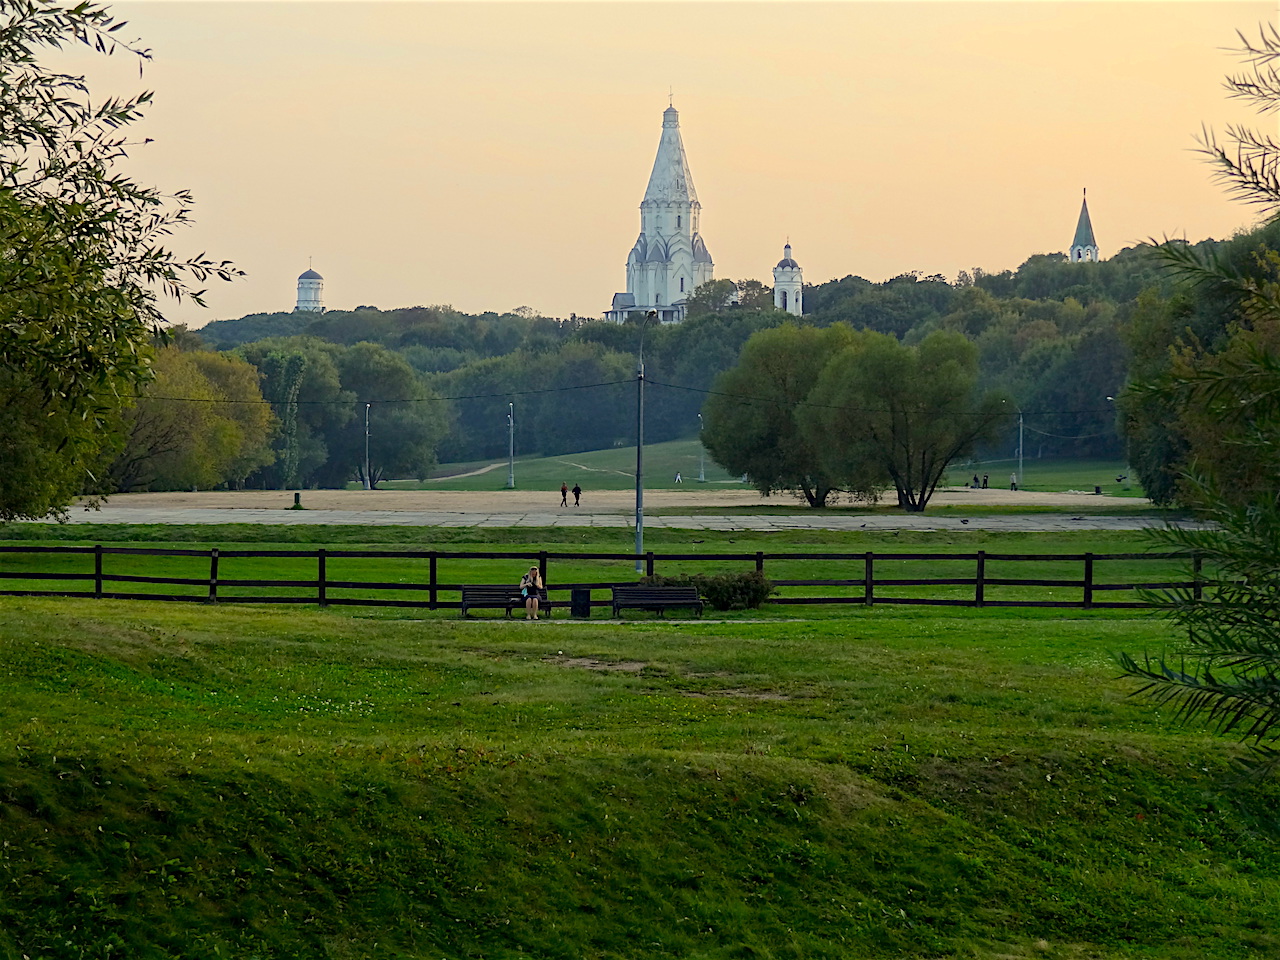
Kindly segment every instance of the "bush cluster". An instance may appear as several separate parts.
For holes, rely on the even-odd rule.
[[[694,586],[705,601],[715,610],[739,610],[759,607],[773,593],[774,585],[758,570],[743,573],[707,574],[668,576],[657,575],[643,578],[642,584],[656,586]]]

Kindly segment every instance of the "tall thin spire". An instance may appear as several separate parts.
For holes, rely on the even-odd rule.
[[[668,202],[672,201],[697,202],[697,197],[679,129],[679,112],[672,106],[664,111],[662,133],[653,168],[644,197],[644,201]]]
[[[1096,262],[1100,259],[1099,252],[1092,226],[1087,204],[1087,187],[1082,194],[1082,205],[1074,237],[1070,248],[1069,259],[1073,262]]]

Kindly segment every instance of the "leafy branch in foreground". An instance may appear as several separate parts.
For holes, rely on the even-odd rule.
[[[1253,741],[1262,770],[1280,763],[1280,753],[1264,744],[1280,736],[1280,509],[1275,498],[1242,505],[1230,503],[1204,483],[1199,486],[1203,517],[1212,525],[1197,529],[1170,527],[1157,532],[1158,541],[1196,563],[1198,583],[1161,594],[1147,594],[1146,599],[1156,602],[1163,613],[1187,629],[1187,643],[1172,656],[1138,658],[1126,653],[1118,656],[1123,672],[1143,682],[1134,694],[1148,697],[1160,706],[1174,706],[1179,720],[1205,719],[1220,732]]]
[[[1220,732],[1253,741],[1258,772],[1273,772],[1280,764],[1280,751],[1271,745],[1280,735],[1280,296],[1280,254],[1269,248],[1257,251],[1243,269],[1212,253],[1202,259],[1187,245],[1167,242],[1156,250],[1166,265],[1194,286],[1214,291],[1232,321],[1228,346],[1216,355],[1188,347],[1175,356],[1170,373],[1154,382],[1135,386],[1133,396],[1174,409],[1188,437],[1191,455],[1182,484],[1184,497],[1208,525],[1202,529],[1166,528],[1155,535],[1160,542],[1195,561],[1193,585],[1149,597],[1168,616],[1187,629],[1186,643],[1171,657],[1118,657],[1124,673],[1143,683],[1134,693],[1174,707],[1180,720],[1206,719]],[[1273,222],[1280,208],[1280,143],[1271,136],[1234,126],[1227,131],[1235,151],[1224,149],[1207,129],[1199,141],[1220,182],[1245,201],[1261,206]],[[1266,115],[1280,108],[1280,82],[1275,65],[1280,56],[1280,31],[1265,26],[1256,45],[1242,37],[1241,55],[1250,71],[1227,79],[1232,96],[1249,100]]]
[[[51,0],[5,0],[0,3],[0,460],[7,464],[7,476],[0,483],[0,520],[57,513],[87,485],[117,439],[120,413],[149,373],[149,347],[163,322],[159,295],[202,302],[199,285],[212,278],[229,280],[241,273],[227,263],[200,255],[183,259],[164,246],[166,237],[190,222],[192,198],[185,190],[170,194],[137,184],[115,168],[129,153],[128,127],[141,117],[151,93],[94,102],[84,78],[51,70],[39,63],[38,53],[81,42],[104,56],[122,50],[145,62],[150,52],[117,37],[124,25],[101,4],[85,1],[71,6]]]

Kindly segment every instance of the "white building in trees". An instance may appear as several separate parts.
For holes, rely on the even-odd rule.
[[[773,269],[774,285],[774,306],[799,317],[803,312],[802,271],[799,265],[792,257],[791,247],[788,242],[784,247],[783,257]]]
[[[294,312],[323,312],[323,277],[317,272],[310,268],[298,277],[297,286],[297,299]]]
[[[714,264],[700,233],[700,207],[680,133],[677,109],[670,107],[664,112],[661,136],[652,172],[640,207],[641,219],[640,234],[626,261],[626,292],[616,294],[606,317],[621,323],[628,315],[655,312],[660,321],[672,322],[684,319],[687,298],[699,285],[713,279]]]

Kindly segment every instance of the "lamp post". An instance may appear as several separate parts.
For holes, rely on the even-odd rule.
[[[513,402],[509,402],[508,426],[509,428],[509,470],[507,484],[508,489],[515,489],[514,466],[514,406]]]
[[[1126,425],[1126,429],[1124,430],[1126,446],[1125,461],[1125,477],[1127,482],[1132,473],[1131,462],[1131,439]],[[1116,399],[1114,396],[1107,396],[1106,400],[1110,403],[1114,404]]]
[[[1015,403],[1014,405],[1018,412],[1018,469],[1014,486],[1022,485],[1024,480],[1023,471],[1023,412],[1020,407]]]
[[[656,311],[649,311],[640,325],[637,374],[637,440],[636,463],[636,486],[635,551],[637,556],[635,568],[638,573],[644,569],[641,555],[644,551],[643,540],[643,469],[644,421],[644,386],[645,378],[643,358],[643,345],[645,329],[649,321],[657,316]]]
[[[370,413],[371,403],[366,402],[365,419],[365,445],[364,468],[364,490],[371,490],[369,445],[370,429]]]
[[[699,427],[700,459],[698,481],[700,483],[705,483],[705,447],[702,443],[701,439],[701,435],[703,428],[703,417],[700,413],[698,415]]]

